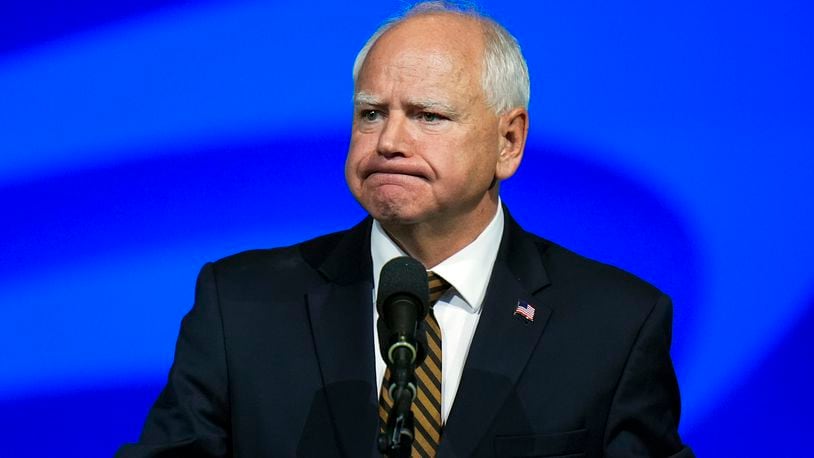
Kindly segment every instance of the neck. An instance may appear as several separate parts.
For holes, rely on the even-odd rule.
[[[433,268],[471,243],[482,233],[494,217],[497,210],[497,195],[492,198],[488,197],[473,210],[457,217],[434,220],[430,220],[412,224],[381,223],[388,235],[408,254],[422,263],[429,269]]]

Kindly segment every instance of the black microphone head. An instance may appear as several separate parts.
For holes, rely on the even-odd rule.
[[[393,259],[386,263],[380,272],[377,297],[377,309],[380,315],[384,317],[387,323],[388,315],[392,314],[390,305],[405,300],[415,304],[418,321],[422,320],[427,314],[429,306],[429,290],[426,270],[422,263],[408,256],[401,256]]]

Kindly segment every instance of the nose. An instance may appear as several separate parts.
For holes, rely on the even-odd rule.
[[[381,155],[388,158],[396,156],[409,156],[410,136],[408,130],[408,120],[402,115],[397,112],[392,112],[386,119],[380,132],[377,147],[377,152]]]

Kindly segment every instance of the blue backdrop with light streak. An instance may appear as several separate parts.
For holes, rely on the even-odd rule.
[[[349,135],[352,59],[379,21],[403,8],[401,2],[256,2],[133,0],[119,2],[35,0],[0,7],[0,380],[0,457],[110,457],[119,443],[133,440],[169,369],[180,319],[191,305],[195,274],[203,263],[242,249],[284,245],[352,225],[364,215],[344,186],[342,168]],[[809,449],[814,408],[814,269],[814,118],[812,6],[800,0],[647,2],[483,1],[482,8],[510,28],[525,50],[532,76],[531,133],[526,159],[517,176],[505,184],[502,195],[516,217],[526,228],[589,256],[613,263],[652,281],[675,298],[674,358],[683,394],[682,434],[701,456],[792,456]]]

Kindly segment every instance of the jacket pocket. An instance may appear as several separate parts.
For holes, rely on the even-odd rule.
[[[497,436],[494,442],[496,455],[501,458],[508,457],[571,457],[575,458],[584,456],[585,447],[587,438],[587,429],[579,429],[574,431],[536,435],[510,436]]]

